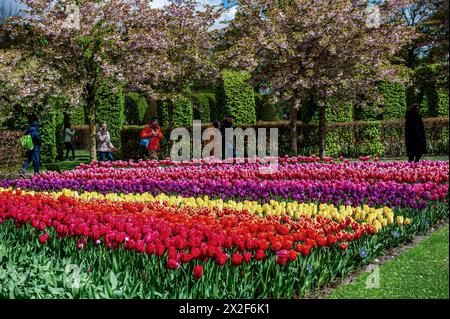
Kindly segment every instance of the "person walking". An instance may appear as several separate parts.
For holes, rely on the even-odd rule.
[[[66,150],[65,161],[69,161],[68,157],[70,150],[72,153],[72,161],[74,161],[76,160],[75,155],[75,148],[73,142],[75,132],[76,131],[71,129],[71,124],[69,123],[67,123],[64,132],[64,140],[66,148]]]
[[[24,135],[30,135],[33,143],[33,149],[26,150],[26,158],[21,169],[19,169],[19,174],[24,178],[28,177],[24,174],[33,161],[34,175],[38,175],[40,167],[40,146],[42,145],[42,141],[38,129],[39,124],[38,119],[34,118],[30,120],[29,127],[25,130]]]
[[[159,125],[157,117],[153,116],[150,120],[149,124],[141,131],[139,135],[140,139],[140,145],[147,149],[147,152],[149,159],[158,160],[158,152],[160,143],[163,138],[163,134]]]
[[[112,154],[116,149],[111,142],[110,134],[108,130],[107,123],[103,121],[100,125],[99,129],[97,132],[97,150],[99,154],[100,160],[101,161],[113,161],[113,158]]]
[[[423,121],[420,112],[420,105],[417,103],[411,106],[408,110],[405,115],[405,141],[408,159],[409,162],[419,162],[423,154],[427,153],[426,146],[426,139]]]

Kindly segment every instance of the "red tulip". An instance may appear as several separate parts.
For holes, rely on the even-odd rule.
[[[170,269],[174,270],[179,268],[180,267],[179,263],[175,260],[173,259],[169,259],[167,262],[166,266],[169,270]]]
[[[203,273],[203,266],[201,265],[197,265],[199,266],[195,266],[193,271],[193,275],[195,279],[200,279],[202,277]]]
[[[261,249],[257,251],[255,255],[255,260],[259,261],[265,259],[266,256],[264,250],[261,250]]]
[[[238,253],[234,253],[232,256],[232,265],[236,266],[241,264],[243,259],[243,256],[242,255]]]
[[[277,257],[277,260],[276,261],[278,265],[285,265],[287,261],[288,258],[281,257]]]
[[[38,239],[40,243],[41,244],[45,244],[49,238],[49,235],[46,233],[45,233],[38,238]]]

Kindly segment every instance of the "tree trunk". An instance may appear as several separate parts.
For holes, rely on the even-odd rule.
[[[297,156],[298,150],[298,137],[297,118],[298,110],[295,104],[295,102],[291,109],[291,114],[290,118],[291,124],[291,150],[292,156]]]
[[[326,132],[326,104],[321,102],[318,103],[319,109],[319,154],[320,158],[322,158],[326,156],[325,144]]]
[[[92,162],[97,159],[96,140],[96,129],[95,108],[95,95],[93,94],[91,90],[89,90],[87,98],[87,113],[89,129],[90,153],[90,162]]]

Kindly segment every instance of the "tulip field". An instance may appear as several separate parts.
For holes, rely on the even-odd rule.
[[[300,297],[369,263],[386,249],[399,244],[426,230],[437,222],[448,218],[448,196],[449,162],[425,161],[419,163],[364,161],[322,161],[315,157],[279,158],[279,165],[271,172],[264,171],[265,163],[209,163],[202,161],[183,163],[146,161],[81,164],[77,169],[60,173],[46,172],[32,178],[0,181],[0,242],[5,244],[7,253],[0,251],[0,267],[6,270],[8,258],[50,265],[39,289],[39,274],[30,275],[15,289],[10,289],[6,276],[0,277],[0,296],[20,297],[135,298],[287,298]],[[77,265],[79,285],[68,288],[52,270],[68,264]]]

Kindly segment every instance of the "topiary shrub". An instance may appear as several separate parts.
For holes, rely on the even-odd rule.
[[[192,126],[193,122],[194,115],[193,110],[193,104],[190,98],[184,95],[180,94],[174,97],[173,97],[171,101],[158,101],[158,115],[160,126],[165,128],[169,127],[173,128],[180,127]]]
[[[145,97],[135,92],[130,92],[125,95],[125,121],[127,125],[139,125],[144,124],[146,115],[149,107],[148,103]]]
[[[84,125],[87,123],[85,118],[84,105],[82,104],[75,107],[70,108],[67,113],[68,115],[68,119],[73,126],[79,126]]]
[[[278,106],[271,103],[270,102],[267,96],[259,93],[255,92],[255,98],[256,112],[257,120],[262,121],[269,122],[274,121],[278,121],[281,119],[280,116],[279,108]]]
[[[355,135],[356,142],[354,151],[352,153],[356,156],[364,156],[366,155],[381,156],[385,154],[384,146],[381,140],[381,121],[368,121],[358,126]]]
[[[52,108],[46,112],[45,116],[41,116],[39,119],[39,131],[41,136],[42,144],[40,150],[41,162],[48,163],[55,162],[57,155],[56,131],[57,121],[57,113],[55,109]]]
[[[435,117],[448,116],[449,114],[449,97],[448,92],[441,88],[437,87],[436,83],[432,83],[426,87],[425,96],[425,103],[427,107],[427,112],[423,110],[421,111],[431,117]]]
[[[193,108],[192,101],[187,97],[180,95],[175,97],[172,104],[173,118],[173,127],[178,127],[193,126]]]
[[[211,120],[211,106],[210,104],[211,100],[208,95],[210,94],[208,93],[204,93],[200,92],[198,93],[194,93],[193,96],[193,104],[194,110],[193,108],[194,119],[197,120],[201,120],[201,122],[206,123],[210,122]]]
[[[227,114],[232,114],[235,118],[234,124],[238,126],[241,125],[251,125],[256,123],[256,110],[254,92],[253,87],[249,84],[250,76],[247,72],[237,72],[225,70],[222,73],[221,81],[218,90],[218,103],[220,107],[220,118],[223,118]]]
[[[112,144],[121,151],[121,131],[125,123],[125,113],[124,115],[125,100],[124,95],[120,87],[113,90],[112,86],[105,82],[98,89],[95,99],[95,114],[97,123],[106,122],[108,126]]]
[[[404,85],[400,83],[391,83],[387,81],[382,81],[384,82],[379,83],[378,87],[380,91],[383,96],[384,100],[382,107],[383,108],[382,119],[386,120],[393,119],[398,119],[403,118],[405,114],[407,109],[406,100],[406,90]]]
[[[353,105],[351,101],[347,101],[339,96],[333,96],[328,99],[326,103],[326,109],[325,114],[327,123],[340,122],[349,122],[353,120]],[[318,105],[312,100],[302,103],[301,114],[300,116],[303,123],[319,123]]]

